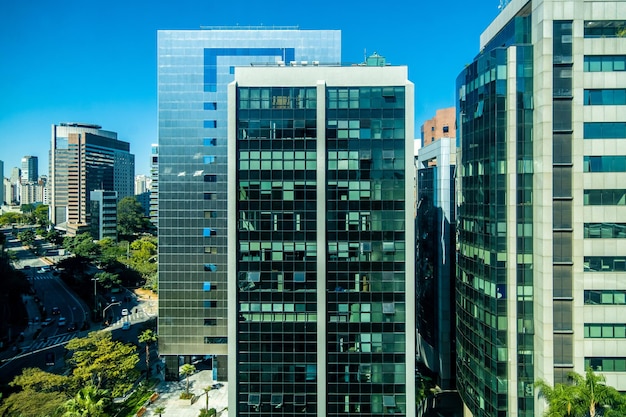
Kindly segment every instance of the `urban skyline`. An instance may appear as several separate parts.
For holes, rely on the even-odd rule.
[[[0,69],[0,88],[4,93],[0,106],[0,159],[4,161],[6,170],[19,166],[23,155],[39,156],[40,174],[48,174],[49,125],[68,122],[98,124],[119,132],[120,140],[130,142],[136,156],[137,174],[150,174],[150,145],[157,142],[156,30],[195,30],[203,26],[252,26],[295,25],[307,30],[329,29],[342,31],[343,60],[347,63],[361,63],[365,56],[377,51],[395,65],[408,65],[410,78],[416,84],[415,125],[420,126],[436,109],[450,107],[454,101],[454,80],[458,71],[475,56],[478,36],[498,13],[499,0],[477,3],[454,0],[446,4],[426,3],[420,6],[420,16],[431,16],[418,21],[411,13],[397,13],[391,25],[374,24],[375,11],[381,5],[372,1],[338,3],[325,1],[303,14],[296,3],[276,1],[270,6],[249,1],[241,2],[235,15],[226,3],[208,5],[198,0],[182,0],[172,12],[171,3],[162,0],[153,2],[148,10],[140,4],[117,1],[87,4],[73,0],[52,3],[36,0],[27,8],[16,2],[3,2],[0,6],[0,58],[13,64]],[[74,22],[89,19],[89,29]],[[459,36],[459,27],[463,27],[464,36]],[[118,28],[114,31],[110,30],[112,24]]]

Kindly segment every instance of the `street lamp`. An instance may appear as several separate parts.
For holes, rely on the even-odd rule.
[[[98,278],[94,277],[91,279],[94,283],[94,316],[93,314],[94,322],[97,314],[97,286]]]
[[[103,322],[105,318],[105,313],[107,309],[114,305],[121,305],[121,302],[115,302],[110,304],[103,309],[102,316]]]

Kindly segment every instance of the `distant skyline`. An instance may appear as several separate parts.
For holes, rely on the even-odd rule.
[[[157,143],[156,39],[158,30],[194,30],[204,26],[297,26],[302,30],[337,29],[342,31],[342,57],[345,64],[363,62],[365,56],[377,52],[393,65],[408,65],[410,79],[415,85],[415,134],[419,139],[419,127],[439,109],[454,106],[455,78],[478,52],[480,34],[499,12],[500,0],[403,3],[401,8],[370,0],[341,2],[322,0],[309,7],[302,7],[302,3],[283,0],[264,2],[242,0],[236,3],[203,0],[153,1],[149,3],[117,0],[104,1],[56,0],[6,0],[0,3],[0,106],[0,160],[4,161],[4,176],[20,164],[24,155],[39,156],[39,174],[47,174],[52,123],[75,122],[98,124],[104,129],[117,132],[118,138],[131,144],[131,151],[136,157],[136,175],[149,174],[151,144]]]

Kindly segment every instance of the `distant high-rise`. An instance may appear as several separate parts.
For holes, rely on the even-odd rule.
[[[11,171],[10,182],[10,189],[11,187],[10,196],[11,194],[10,200],[6,203],[13,205],[19,205],[21,197],[20,198],[21,192],[21,169],[18,167],[13,167]]]
[[[0,205],[6,204],[5,203],[5,194],[4,187],[5,189],[4,182],[4,178],[5,180],[4,173],[4,162],[0,160],[0,179],[2,179],[2,186],[0,186]]]
[[[91,214],[90,221],[91,233],[94,238],[100,240],[104,238],[109,238],[117,242],[117,191],[94,190],[90,192],[90,208]]]
[[[457,78],[457,114],[460,149],[457,155],[458,186],[457,363],[458,387],[467,409],[475,417],[527,417],[543,415],[547,403],[537,395],[535,382],[542,379],[550,385],[566,382],[571,371],[583,374],[588,367],[606,376],[606,384],[626,392],[626,331],[622,317],[626,312],[626,186],[626,39],[624,35],[626,1],[539,0],[511,0],[480,37],[480,52]]]
[[[305,65],[236,68],[235,81],[229,85],[228,213],[229,357],[229,408],[238,416],[277,415],[325,416],[376,415],[415,416],[415,287],[413,121],[413,84],[408,81],[406,67],[386,66],[379,55],[374,65],[349,67]],[[215,266],[207,260],[203,299],[212,304]],[[205,319],[210,325],[214,318],[209,309]],[[213,229],[207,228],[208,243],[213,237]],[[212,174],[207,174],[204,181],[212,182]]]
[[[134,194],[134,155],[130,153],[130,143],[118,140],[115,132],[101,130],[101,126],[75,123],[64,123],[52,126],[52,135],[50,157],[50,219],[55,226],[66,230],[70,235],[89,230],[90,203],[90,192],[95,190],[116,191],[118,200]]]
[[[419,362],[431,371],[438,386],[445,390],[455,389],[456,383],[455,350],[455,303],[456,251],[455,186],[455,159],[456,151],[455,138],[440,138],[419,150],[417,162],[417,222],[416,226],[417,242],[416,290],[417,298],[417,346]]]
[[[227,342],[236,343],[236,338],[228,338],[229,322],[227,316],[228,272],[227,219],[234,214],[227,209],[227,184],[229,179],[227,153],[227,85],[234,80],[235,67],[257,65],[289,65],[294,62],[338,63],[340,59],[341,36],[339,30],[308,31],[291,28],[260,28],[211,28],[189,31],[158,31],[158,113],[159,135],[158,151],[159,321],[159,352],[165,357],[168,378],[178,378],[178,356],[185,355],[189,361],[190,356],[217,355],[213,362],[216,377],[226,378]]]
[[[21,184],[36,183],[38,180],[38,156],[24,156],[21,161]]]
[[[456,116],[456,110],[454,106],[449,108],[441,109],[437,109],[435,117],[426,121],[421,127],[421,134],[422,146],[425,146],[441,138],[456,138],[456,124],[455,120]]]

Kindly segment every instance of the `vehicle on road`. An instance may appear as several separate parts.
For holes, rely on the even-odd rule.
[[[68,324],[67,330],[68,332],[72,332],[77,330],[78,328],[78,324],[75,322],[74,322],[69,325]]]
[[[54,319],[49,317],[50,318],[46,318],[41,324],[43,327],[47,327],[48,326],[54,322]]]
[[[29,265],[26,265],[22,268],[26,270],[27,270],[31,268]]]
[[[131,322],[129,321],[125,321],[122,326],[122,330],[129,330],[131,327]]]
[[[55,356],[54,352],[47,352],[45,356],[45,362],[46,366],[54,366],[55,364]]]
[[[58,327],[62,327],[66,325],[66,318],[64,317],[59,317],[58,324],[57,322]]]
[[[121,315],[123,316],[125,316],[129,315],[129,310],[125,308],[121,310]]]
[[[51,314],[54,315],[60,315],[60,310],[59,308],[55,306],[56,307],[52,307]]]

